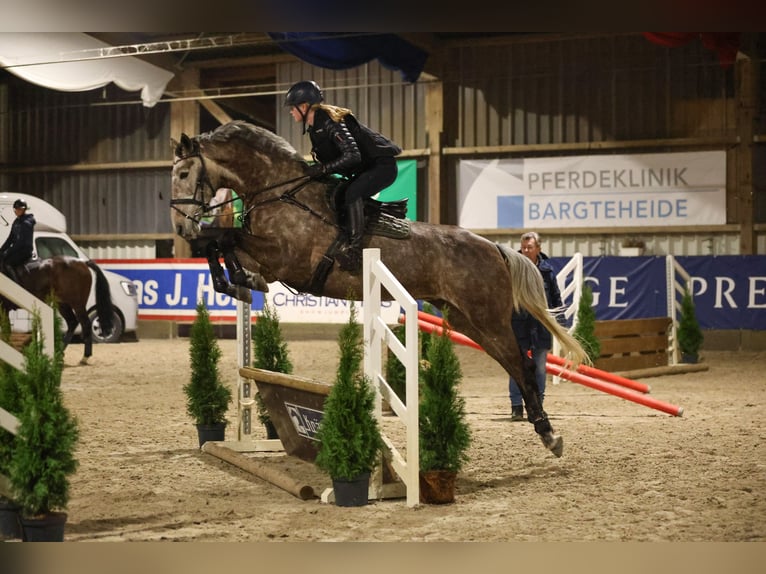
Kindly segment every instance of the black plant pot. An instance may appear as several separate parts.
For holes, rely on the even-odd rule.
[[[211,441],[221,441],[225,440],[225,434],[226,422],[221,423],[216,423],[211,425],[199,424],[196,425],[198,433],[199,444],[200,448],[206,442]]]
[[[65,524],[67,520],[67,514],[62,512],[54,512],[34,517],[27,517],[20,513],[19,520],[21,526],[23,542],[64,542],[64,536]]]
[[[333,478],[332,481],[335,500],[335,505],[344,507],[363,506],[368,503],[368,499],[370,472],[366,472],[351,480],[337,479]]]
[[[697,354],[693,354],[681,353],[681,362],[683,363],[692,364],[696,364],[698,361],[698,356]]]
[[[0,497],[0,540],[21,539],[22,535],[21,527],[19,519],[20,506],[13,501]]]

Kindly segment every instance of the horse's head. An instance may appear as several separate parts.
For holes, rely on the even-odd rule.
[[[179,141],[171,140],[175,156],[172,172],[172,188],[171,203],[173,224],[177,233],[186,239],[194,239],[200,234],[201,226],[209,218],[216,205],[211,205],[219,188],[220,177],[217,163],[212,158],[206,158],[198,137],[192,138],[183,133]]]
[[[302,158],[288,142],[268,130],[240,121],[233,121],[219,127],[214,131],[191,138],[184,133],[179,141],[171,140],[175,157],[172,174],[172,195],[171,202],[173,223],[177,233],[188,240],[199,236],[201,220],[210,216],[211,202],[219,188],[232,188],[247,204],[253,196],[269,191],[282,192],[286,190],[282,186],[306,177],[306,164]]]

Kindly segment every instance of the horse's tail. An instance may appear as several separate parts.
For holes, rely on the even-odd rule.
[[[109,284],[103,272],[95,262],[88,260],[87,263],[88,267],[94,271],[96,276],[96,309],[101,329],[105,333],[110,333],[113,328],[113,309]]]
[[[507,263],[511,277],[512,289],[512,301],[514,309],[518,311],[521,306],[544,325],[559,342],[567,359],[572,362],[572,369],[580,364],[589,362],[587,354],[576,338],[571,335],[566,329],[558,323],[553,315],[548,309],[542,276],[532,262],[523,254],[498,244],[497,246]]]

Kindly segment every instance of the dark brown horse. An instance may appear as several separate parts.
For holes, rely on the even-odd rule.
[[[91,270],[95,273],[96,283],[95,288],[97,316],[100,330],[108,334],[113,328],[113,309],[109,284],[101,269],[92,261],[83,261],[69,256],[59,255],[51,258],[34,261],[19,267],[17,272],[19,285],[46,303],[52,293],[58,303],[58,311],[68,326],[63,341],[65,346],[71,342],[77,326],[81,326],[81,336],[84,346],[84,355],[80,362],[85,365],[92,354],[92,323],[88,314],[87,305],[93,281]],[[8,311],[16,307],[7,300],[3,299],[3,304]]]
[[[341,229],[328,196],[336,183],[312,180],[306,175],[307,165],[287,141],[264,129],[239,121],[225,124],[214,131],[191,138],[184,134],[179,142],[173,142],[176,157],[172,172],[172,195],[173,221],[178,234],[189,240],[200,236],[200,223],[216,190],[223,187],[234,189],[244,201],[244,228],[231,232],[230,247],[222,249],[232,277],[226,250],[231,249],[244,268],[256,276],[256,286],[277,280],[299,291],[345,299],[351,293],[362,293],[362,276],[344,271],[333,263],[331,247],[336,244]],[[533,378],[524,379],[520,352],[511,327],[512,308],[524,307],[550,330],[575,365],[587,359],[582,347],[555,319],[547,308],[542,279],[534,265],[524,256],[458,226],[397,221],[399,231],[366,233],[364,247],[381,248],[381,259],[414,298],[430,302],[438,309],[448,308],[451,326],[474,340],[518,382],[531,420],[544,445],[559,457],[564,446],[561,437],[555,434],[541,405]],[[209,259],[217,290],[228,290],[216,252]],[[373,218],[377,226],[388,218],[372,214],[371,208],[367,230]],[[401,228],[409,226],[409,231],[401,234]]]

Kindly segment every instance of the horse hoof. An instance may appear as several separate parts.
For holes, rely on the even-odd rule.
[[[230,274],[229,280],[231,284],[242,286],[246,285],[248,279],[244,271],[240,269]]]
[[[88,365],[88,358],[84,357],[80,360],[79,364],[82,365]]]
[[[251,290],[245,287],[240,286],[236,286],[235,290],[232,296],[239,300],[252,305],[252,295]]]
[[[541,439],[545,447],[549,449],[557,458],[561,457],[563,453],[563,439],[560,435],[556,435],[551,433],[547,433],[539,436]]]

